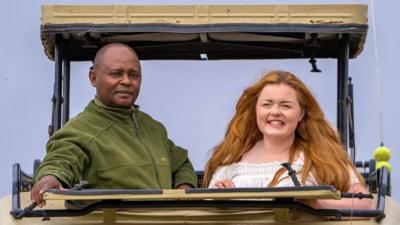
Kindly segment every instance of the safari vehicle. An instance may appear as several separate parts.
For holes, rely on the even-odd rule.
[[[0,200],[0,221],[1,225],[73,224],[177,224],[181,223],[208,224],[279,224],[286,222],[297,224],[397,224],[400,219],[400,205],[390,197],[390,175],[385,165],[377,170],[375,160],[354,161],[354,142],[352,106],[352,86],[348,76],[349,59],[355,58],[362,52],[367,33],[367,5],[197,5],[161,6],[129,5],[77,6],[47,5],[42,7],[41,37],[46,56],[55,62],[55,75],[52,118],[49,130],[50,135],[69,120],[70,68],[71,62],[92,60],[99,46],[112,42],[121,42],[133,47],[142,60],[155,60],[278,59],[304,59],[310,63],[313,71],[317,71],[316,58],[337,58],[337,126],[342,138],[344,147],[349,150],[355,164],[362,169],[371,194],[342,193],[331,186],[306,186],[216,190],[203,188],[187,190],[101,190],[85,189],[83,184],[69,190],[48,190],[44,197],[47,201],[47,207],[40,209],[29,201],[29,191],[32,186],[32,176],[22,171],[18,163],[13,166],[12,194]],[[337,199],[342,198],[373,198],[376,204],[374,210],[340,209],[314,209],[297,200],[310,199]],[[72,208],[66,207],[64,201],[95,200],[93,204]],[[34,169],[41,162],[35,160]]]

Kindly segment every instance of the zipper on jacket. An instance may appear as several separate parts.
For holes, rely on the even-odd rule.
[[[132,109],[131,112],[131,116],[133,124],[133,132],[136,137],[136,138],[138,141],[149,155],[151,160],[152,160],[153,165],[155,172],[156,180],[159,186],[159,188],[163,188],[162,187],[159,180],[159,174],[157,168],[157,166],[153,157],[153,156],[143,143],[141,141],[138,136],[138,133],[139,125],[138,125],[136,117],[134,113],[135,113],[135,109]]]
[[[137,122],[136,117],[134,113],[134,110],[132,110],[131,113],[132,120],[134,125],[134,128],[137,128],[135,130],[139,129],[139,126]]]

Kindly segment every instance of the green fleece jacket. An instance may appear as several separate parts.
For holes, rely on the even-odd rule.
[[[187,151],[174,145],[168,138],[166,130],[162,124],[152,119],[149,115],[134,108],[130,109],[111,108],[102,104],[99,100],[95,99],[89,103],[85,110],[65,124],[65,126],[53,134],[47,144],[47,154],[40,166],[35,173],[35,182],[39,181],[44,175],[55,175],[68,189],[83,179],[89,183],[89,188],[110,189],[141,189],[160,188],[164,189],[175,188],[181,184],[188,184],[197,187],[197,178],[192,165],[187,156]]]

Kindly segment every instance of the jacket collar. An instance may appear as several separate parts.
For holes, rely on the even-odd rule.
[[[94,99],[94,104],[102,108],[125,114],[129,114],[133,112],[135,112],[139,110],[139,105],[134,104],[130,109],[124,108],[111,107],[106,105],[102,102],[96,97]]]

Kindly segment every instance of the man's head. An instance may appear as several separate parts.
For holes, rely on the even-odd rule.
[[[118,43],[113,43],[105,46],[100,49],[95,56],[93,68],[90,72],[89,76],[92,86],[96,88],[96,97],[104,104],[111,107],[126,108],[130,108],[138,97],[140,91],[141,79],[141,66],[138,57],[132,48],[126,45]]]

